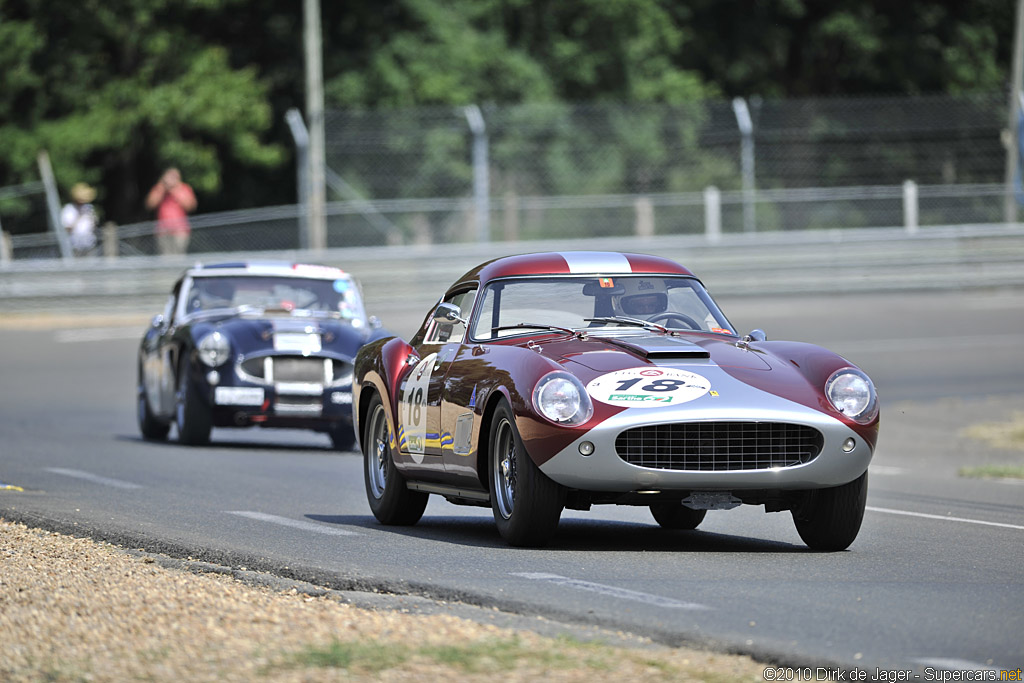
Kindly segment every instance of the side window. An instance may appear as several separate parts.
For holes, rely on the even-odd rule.
[[[425,339],[425,343],[438,343],[457,342],[463,340],[466,334],[466,325],[461,323],[443,324],[432,322]],[[461,312],[461,317],[465,319],[471,314],[477,291],[476,289],[471,289],[445,297],[444,302],[457,306]]]

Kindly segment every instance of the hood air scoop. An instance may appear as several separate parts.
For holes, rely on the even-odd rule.
[[[610,337],[601,337],[604,341],[646,358],[653,359],[707,359],[711,356],[706,349],[694,343],[673,337],[652,336],[641,339],[627,341],[623,339]]]

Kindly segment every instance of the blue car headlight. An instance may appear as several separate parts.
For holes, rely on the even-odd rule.
[[[876,390],[867,375],[858,369],[848,367],[836,371],[830,377],[825,386],[826,396],[836,410],[851,419],[859,423],[867,423],[874,419],[878,412],[878,404]]]
[[[203,363],[209,367],[216,367],[221,365],[229,359],[230,355],[230,344],[227,337],[219,331],[215,331],[208,334],[201,339],[197,346],[198,357]]]
[[[533,406],[539,414],[555,423],[569,425],[577,425],[587,422],[593,414],[593,405],[582,383],[573,375],[560,371],[554,371],[541,378],[533,392]]]

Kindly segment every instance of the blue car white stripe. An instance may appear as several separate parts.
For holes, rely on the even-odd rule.
[[[560,252],[559,255],[564,258],[569,267],[571,273],[631,273],[632,269],[627,258],[623,254],[603,252]]]

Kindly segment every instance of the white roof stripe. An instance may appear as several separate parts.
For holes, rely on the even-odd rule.
[[[208,267],[198,266],[187,271],[193,278],[211,277],[250,276],[287,277],[328,280],[343,279],[351,279],[348,273],[343,270],[333,267],[310,264],[280,264],[264,263],[241,263],[237,266],[223,266]]]
[[[568,264],[571,273],[631,273],[632,269],[627,258],[622,254],[610,252],[558,252]]]

